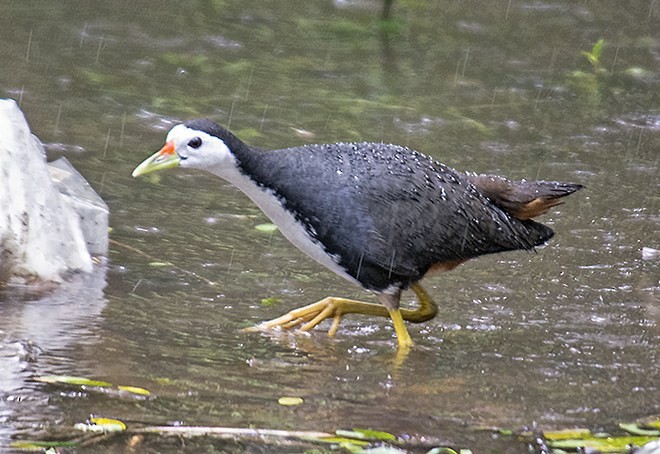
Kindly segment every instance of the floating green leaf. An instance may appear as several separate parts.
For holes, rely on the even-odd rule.
[[[642,427],[638,424],[634,423],[620,423],[619,427],[630,434],[642,436],[660,437],[660,429],[649,429]]]
[[[552,448],[570,450],[587,449],[592,449],[600,451],[602,453],[621,453],[628,452],[627,449],[631,446],[635,446],[639,447],[655,439],[652,437],[630,436],[622,436],[624,437],[593,438],[573,439],[549,441],[549,444]]]
[[[395,441],[396,437],[390,433],[386,432],[369,429],[355,429],[351,430],[337,430],[334,437],[306,438],[311,441],[329,443],[337,445],[341,448],[352,453],[367,454],[397,454],[406,452],[391,446],[380,446],[372,448],[364,449],[374,442],[388,442]]]
[[[361,429],[355,428],[351,431],[347,430],[338,430],[335,432],[337,436],[348,438],[361,440],[384,441],[393,441],[397,438],[392,434],[387,432],[374,430],[370,429]]]
[[[111,383],[104,381],[90,379],[85,377],[71,376],[47,375],[47,376],[34,377],[34,381],[51,384],[69,385],[76,386],[94,388],[103,388],[105,393],[107,388],[111,390],[116,386]],[[118,385],[116,388],[115,392],[122,391],[141,396],[149,396],[152,394],[146,389],[134,386]]]
[[[631,452],[631,448],[643,446],[648,443],[658,439],[660,432],[651,427],[656,419],[651,418],[637,423],[620,424],[619,427],[632,435],[615,436],[608,433],[594,433],[587,429],[577,428],[554,431],[543,431],[543,437],[554,454],[587,450],[593,450],[602,453],[618,453],[623,454]],[[534,443],[538,434],[528,431],[514,431],[491,428],[495,433],[504,434],[509,432],[513,435],[528,443]]]
[[[270,297],[266,298],[263,298],[261,301],[261,305],[266,307],[271,306],[280,302],[281,302],[281,299],[276,297]]]
[[[551,440],[559,440],[574,439],[579,438],[588,437],[592,435],[590,429],[577,428],[575,429],[567,429],[555,431],[545,431],[543,434],[546,439]]]
[[[271,233],[277,231],[278,229],[276,225],[271,223],[262,223],[264,224],[259,224],[255,226],[255,230],[265,233]]]
[[[42,376],[34,378],[35,381],[44,383],[53,384],[66,384],[80,386],[107,387],[112,387],[113,385],[111,383],[103,381],[88,379],[88,378],[73,376],[65,376],[49,375],[47,376]]]
[[[362,440],[352,439],[354,438],[338,437],[312,438],[308,439],[314,441],[319,441],[327,443],[338,444],[344,445],[345,444],[350,444],[358,446],[369,446],[370,442]]]
[[[19,441],[15,441],[10,444],[11,447],[22,450],[41,451],[48,448],[67,447],[74,447],[78,446],[79,442],[67,441],[44,441],[24,440]]]
[[[380,446],[364,449],[374,442],[388,442],[395,441],[396,437],[390,433],[386,432],[369,429],[356,429],[352,430],[339,430],[335,431],[336,437],[332,437],[314,438],[309,440],[319,442],[329,443],[337,445],[341,448],[352,453],[367,454],[398,454],[406,452],[395,447],[389,446]]]

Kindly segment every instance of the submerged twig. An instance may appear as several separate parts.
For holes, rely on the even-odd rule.
[[[109,239],[110,244],[121,247],[143,257],[144,257],[154,262],[159,262],[158,258],[155,257],[133,246],[117,241],[118,240]],[[212,281],[196,273],[182,268],[173,264],[172,263],[171,267],[185,274],[192,276],[205,282],[209,285],[213,286],[217,285],[217,282]],[[135,288],[138,286],[136,284]]]
[[[425,437],[417,440],[409,438],[405,440],[400,439],[389,433],[367,429],[339,430],[333,432],[266,429],[207,426],[143,426],[121,430],[102,430],[85,432],[81,435],[75,436],[68,430],[64,436],[57,436],[49,441],[24,441],[15,443],[14,447],[40,447],[57,446],[63,444],[79,447],[87,447],[108,442],[117,436],[128,437],[128,445],[132,448],[141,443],[149,436],[174,437],[181,439],[185,438],[208,437],[220,440],[227,440],[235,442],[244,442],[249,440],[261,444],[273,444],[291,446],[322,444],[330,443],[336,445],[359,447],[365,447],[372,444],[393,446],[402,449],[408,450],[431,449],[442,445],[441,440]],[[97,427],[94,423],[90,427]]]
[[[170,436],[182,436],[187,437],[208,436],[212,436],[216,438],[262,438],[266,437],[277,438],[293,438],[302,439],[331,438],[337,436],[333,433],[313,431],[294,431],[270,429],[239,428],[225,427],[190,426],[149,426],[129,431],[130,433],[139,434],[149,433]]]

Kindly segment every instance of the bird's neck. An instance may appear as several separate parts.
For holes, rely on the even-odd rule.
[[[209,172],[218,176],[224,179],[235,186],[247,195],[254,200],[254,190],[265,185],[265,180],[267,177],[268,171],[261,158],[267,151],[252,147],[248,145],[236,138],[230,138],[231,143],[227,143],[228,147],[231,151],[229,158],[230,162],[225,161],[214,166],[207,168]]]

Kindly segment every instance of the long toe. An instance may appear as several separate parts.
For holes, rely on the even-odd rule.
[[[326,319],[331,318],[333,321],[328,333],[331,337],[337,332],[341,319],[342,315],[352,313],[368,315],[388,316],[388,312],[382,305],[334,297],[327,297],[319,301],[303,307],[295,309],[281,316],[271,320],[263,322],[252,327],[246,328],[242,331],[249,332],[265,331],[275,329],[291,330],[298,327],[302,331],[306,332],[313,329]]]

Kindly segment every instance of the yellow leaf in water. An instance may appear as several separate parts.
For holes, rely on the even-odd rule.
[[[150,391],[146,389],[138,387],[130,386],[124,386],[120,385],[116,387],[121,390],[136,394],[147,396],[151,395]]]
[[[567,429],[555,431],[544,431],[543,435],[549,440],[559,440],[574,439],[578,439],[590,436],[591,434],[589,429],[576,428],[574,429]]]
[[[79,423],[74,425],[74,428],[86,432],[120,432],[126,430],[126,425],[122,421],[114,419],[106,418],[102,418],[92,418],[86,423]]]
[[[115,430],[117,431],[122,430],[126,430],[126,425],[122,421],[115,419],[99,417],[90,418],[90,422],[98,426],[102,426],[107,428],[111,430]]]
[[[280,397],[278,400],[278,404],[284,406],[296,406],[301,404],[305,401],[302,398],[298,397]]]

